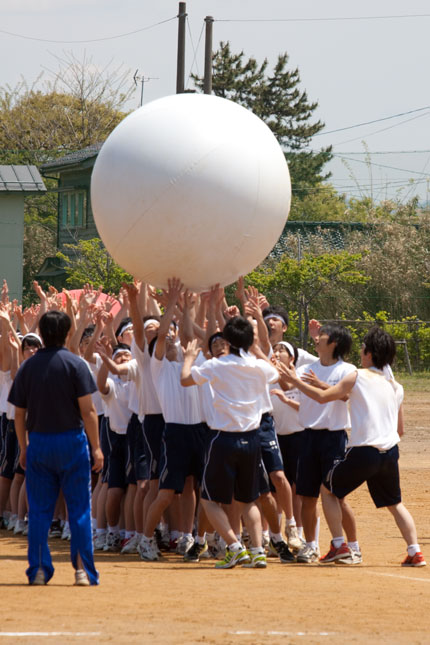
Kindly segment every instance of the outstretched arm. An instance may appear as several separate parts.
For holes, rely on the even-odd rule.
[[[357,376],[357,371],[352,372],[342,379],[339,383],[324,390],[321,389],[308,384],[301,380],[295,373],[295,372],[281,363],[277,366],[279,371],[285,378],[291,384],[309,397],[321,404],[336,400],[340,400],[349,395],[350,392],[355,383]]]
[[[183,286],[179,278],[172,278],[168,280],[168,289],[166,293],[167,300],[165,313],[161,320],[158,332],[156,345],[155,348],[155,356],[159,361],[164,357],[165,351],[166,340],[173,318],[176,308],[177,301],[182,290]]]
[[[181,375],[180,381],[182,386],[186,387],[191,386],[196,384],[191,374],[191,368],[196,358],[200,351],[197,339],[195,339],[188,344],[184,354],[184,362],[182,366]]]

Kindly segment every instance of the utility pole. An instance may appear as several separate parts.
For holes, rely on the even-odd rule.
[[[143,104],[143,102],[144,86],[145,82],[152,80],[158,80],[159,77],[145,77],[143,74],[142,76],[138,76],[138,72],[139,70],[137,69],[133,78],[136,87],[139,81],[141,83],[141,87],[140,106],[144,105]]]
[[[205,52],[204,75],[204,94],[212,94],[212,42],[213,24],[214,20],[212,16],[206,16],[205,19],[206,26],[205,35]]]
[[[179,2],[178,25],[178,40],[177,63],[177,70],[176,93],[184,93],[185,85],[185,46],[186,24],[186,2]]]

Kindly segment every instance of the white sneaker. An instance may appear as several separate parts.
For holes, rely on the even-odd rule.
[[[61,536],[61,540],[66,540],[70,541],[71,537],[71,535],[70,526],[67,524],[65,524],[63,528]]]
[[[16,524],[15,522],[14,533],[15,535],[22,534],[25,529],[26,525],[25,520],[23,520],[17,519]]]
[[[138,550],[139,538],[136,533],[125,542],[121,550],[121,554],[137,554]]]
[[[178,540],[176,548],[176,553],[177,553],[181,555],[185,555],[193,545],[194,543],[194,539],[192,536],[188,535],[184,535]]]
[[[41,586],[46,584],[45,576],[44,572],[42,568],[39,568],[33,581],[31,585]]]
[[[142,560],[150,562],[159,560],[159,556],[156,548],[152,538],[150,539],[145,536],[142,536],[141,540],[137,547],[139,555]]]
[[[106,552],[119,552],[121,549],[121,538],[120,533],[115,533],[109,530],[106,535],[106,541],[103,550]]]
[[[94,550],[104,550],[104,547],[106,543],[106,537],[107,533],[105,532],[97,535],[96,536],[94,542]]]
[[[14,530],[18,517],[16,514],[9,516],[8,527],[7,525],[7,530],[10,531]]]
[[[296,525],[286,526],[285,532],[286,532],[288,546],[289,546],[290,550],[297,552],[304,546],[304,541],[302,541],[298,534],[297,527]]]
[[[77,569],[75,572],[75,580],[74,585],[77,586],[90,586],[90,582],[87,573],[82,569]]]

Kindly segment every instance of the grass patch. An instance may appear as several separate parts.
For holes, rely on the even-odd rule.
[[[406,392],[410,392],[414,391],[421,392],[430,392],[430,372],[417,372],[410,375],[405,372],[396,372],[395,377],[403,386]]]

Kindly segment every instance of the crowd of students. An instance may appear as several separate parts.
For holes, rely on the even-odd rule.
[[[101,474],[93,475],[92,510],[94,550],[138,555],[144,561],[159,561],[163,550],[178,553],[186,562],[197,563],[202,558],[216,558],[215,568],[266,567],[268,554],[286,563],[358,565],[362,560],[353,510],[344,498],[365,481],[376,507],[388,507],[407,545],[404,566],[425,566],[413,519],[401,500],[398,465],[398,443],[403,432],[402,388],[395,380],[390,367],[395,355],[394,339],[377,326],[364,336],[360,369],[345,361],[353,343],[348,330],[336,324],[309,323],[316,356],[284,340],[288,327],[288,313],[281,307],[271,304],[255,289],[239,281],[236,296],[241,308],[229,306],[219,285],[202,294],[191,293],[174,277],[163,292],[137,281],[124,286],[117,298],[101,298],[101,292],[85,286],[78,300],[51,287],[46,294],[36,282],[33,287],[41,303],[24,310],[8,298],[7,283],[3,284],[0,308],[0,528],[25,535],[27,508],[25,473],[19,462],[19,449],[14,426],[14,407],[7,400],[18,367],[42,347],[37,324],[47,310],[63,309],[72,320],[66,348],[84,359],[98,387],[92,399],[97,412],[104,465]],[[67,509],[60,494],[51,526],[50,537],[70,538]],[[320,557],[318,497],[333,538],[327,555]]]

